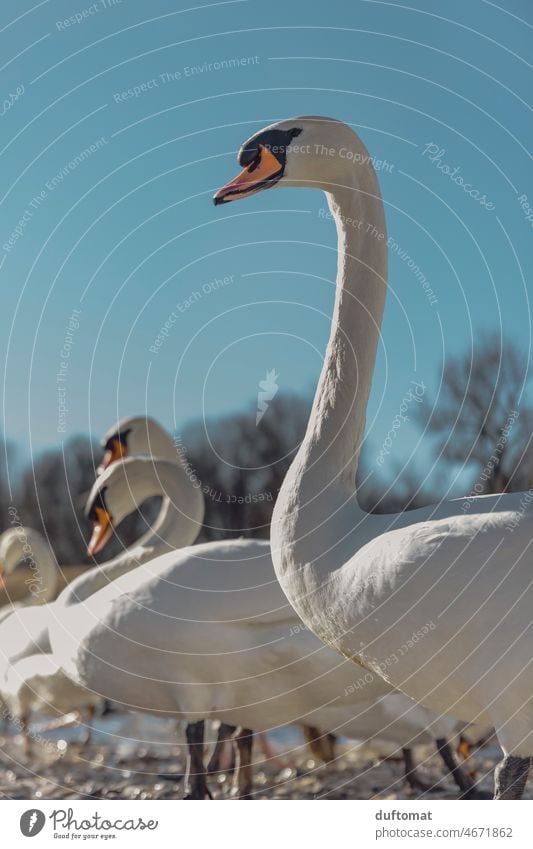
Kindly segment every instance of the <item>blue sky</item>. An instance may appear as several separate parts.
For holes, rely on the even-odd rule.
[[[533,10],[526,0],[459,2],[372,2],[282,3],[253,0],[197,5],[167,1],[77,2],[10,0],[0,10],[1,74],[1,274],[3,305],[0,317],[4,391],[3,428],[25,456],[84,432],[99,436],[117,417],[147,411],[172,428],[203,416],[209,419],[256,403],[259,380],[275,368],[280,391],[312,392],[328,336],[335,269],[335,230],[322,215],[326,199],[311,189],[268,192],[242,203],[214,209],[211,193],[236,173],[235,152],[246,137],[270,121],[298,114],[325,114],[344,120],[360,133],[372,155],[393,165],[379,172],[390,234],[404,254],[391,254],[389,295],[367,425],[373,445],[381,445],[412,379],[423,381],[431,395],[439,394],[439,366],[449,356],[487,339],[511,338],[530,348],[532,231],[524,203],[533,204],[531,173],[531,49]],[[406,462],[417,448],[418,430],[406,424],[395,445],[396,459]],[[470,196],[438,167],[439,161],[463,176],[485,201]],[[438,301],[431,303],[405,258],[412,258],[427,278]],[[179,314],[156,355],[149,350],[173,310]],[[69,357],[62,354],[72,311],[80,323],[71,333]],[[60,422],[57,398],[68,408]],[[233,59],[238,67],[216,67]]]

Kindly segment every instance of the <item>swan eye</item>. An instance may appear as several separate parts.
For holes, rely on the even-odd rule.
[[[259,150],[256,157],[252,162],[251,164],[248,168],[248,173],[252,173],[258,168],[261,163],[261,154]]]
[[[106,451],[112,448],[114,443],[118,442],[125,448],[127,448],[128,438],[130,434],[132,429],[130,428],[125,430],[117,431],[110,436],[107,440],[103,446]]]
[[[128,452],[128,448],[127,439],[131,429],[122,432],[113,434],[106,442],[104,446],[104,456],[100,465],[97,470],[97,473],[100,474],[106,470],[112,463],[127,456]]]

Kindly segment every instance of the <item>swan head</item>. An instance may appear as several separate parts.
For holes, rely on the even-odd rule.
[[[46,543],[39,531],[20,525],[5,530],[0,537],[0,574],[1,578],[13,573],[17,566],[24,560],[35,562],[39,561],[42,549],[46,547]]]
[[[104,456],[97,470],[97,474],[102,474],[112,463],[129,456],[139,456],[146,455],[177,462],[178,457],[173,440],[163,427],[151,417],[136,416],[123,419],[111,427],[100,441],[104,451]]]
[[[340,186],[352,186],[362,173],[358,166],[369,168],[370,158],[361,140],[349,126],[332,118],[316,116],[302,116],[275,123],[263,129],[244,142],[239,151],[238,160],[243,169],[238,176],[218,190],[213,198],[215,205],[226,203],[241,199],[270,188],[285,186],[296,187],[313,187],[332,192]]]
[[[92,535],[86,552],[91,556],[102,550],[111,538],[114,530],[128,515],[140,508],[144,501],[151,497],[165,495],[165,481],[169,482],[175,477],[179,468],[175,462],[154,459],[150,457],[130,457],[113,462],[96,480],[86,501],[85,514],[92,524]]]

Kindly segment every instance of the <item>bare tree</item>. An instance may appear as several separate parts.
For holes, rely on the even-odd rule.
[[[274,398],[258,425],[255,410],[230,416],[204,427],[196,423],[184,432],[183,441],[193,472],[204,491],[206,503],[206,518],[202,539],[217,539],[242,535],[268,538],[270,531],[270,520],[274,504],[284,476],[304,434],[309,410],[309,402],[298,397],[285,395]]]
[[[416,508],[433,503],[437,500],[437,496],[426,486],[422,487],[420,483],[421,477],[411,468],[392,466],[390,477],[384,480],[380,478],[378,482],[366,462],[367,451],[363,451],[361,462],[361,467],[358,473],[358,500],[360,504],[367,512],[380,514],[395,513]]]
[[[477,347],[474,357],[465,354],[449,361],[444,370],[441,392],[433,406],[417,405],[416,414],[434,440],[437,453],[447,467],[467,464],[476,492],[495,492],[530,488],[533,482],[533,409],[525,403],[527,360],[515,346],[507,345],[501,350],[489,342]],[[200,540],[242,536],[269,537],[272,511],[280,486],[304,434],[310,406],[309,399],[278,394],[257,424],[255,408],[207,424],[194,423],[180,436],[189,462],[190,473],[205,493],[206,519]],[[83,506],[95,474],[93,457],[99,458],[99,450],[86,437],[77,437],[67,442],[63,449],[45,452],[26,468],[16,485],[14,499],[23,522],[47,534],[60,564],[89,562],[84,550],[91,531],[83,515]],[[389,484],[369,475],[364,453],[359,478],[366,482],[360,491],[361,504],[371,512],[393,512],[433,501],[433,494],[419,489],[414,466],[393,473]],[[121,525],[120,534],[101,555],[105,560],[145,532],[158,508],[153,501]],[[0,510],[5,501],[3,527],[8,525],[5,469],[0,464]]]
[[[427,404],[417,410],[420,422],[435,439],[435,444],[439,457],[448,463],[465,465],[471,471],[476,493],[492,493],[527,489],[533,484],[533,409],[528,403],[529,359],[517,346],[510,344],[499,346],[490,339],[478,345],[473,354],[469,352],[449,360],[443,371],[442,388],[429,413]]]
[[[99,449],[85,437],[74,437],[65,444],[64,450],[56,449],[47,451],[38,457],[26,467],[17,485],[14,499],[22,522],[46,535],[60,564],[73,564],[89,562],[85,550],[90,531],[89,526],[83,514],[84,500],[94,480],[95,475],[93,456],[98,456]]]

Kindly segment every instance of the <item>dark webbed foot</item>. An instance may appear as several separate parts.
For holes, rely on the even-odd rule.
[[[402,752],[404,763],[404,776],[407,783],[412,790],[418,793],[425,793],[430,792],[434,789],[433,786],[426,783],[419,777],[416,764],[414,760],[412,750],[409,748],[403,748]]]
[[[438,739],[436,743],[438,751],[451,776],[461,791],[460,799],[472,799],[481,798],[472,779],[458,763],[451,746],[446,739]]]
[[[529,771],[531,758],[524,758],[511,755],[507,755],[497,766],[495,772],[495,785],[494,800],[513,800],[522,798],[525,787]]]
[[[235,741],[237,746],[238,758],[237,789],[237,794],[239,799],[252,799],[253,783],[253,768],[251,763],[253,746],[253,732],[249,729],[239,729],[235,737]]]
[[[203,760],[204,738],[204,720],[197,722],[188,724],[186,730],[186,737],[188,746],[187,767],[187,773],[185,785],[186,789],[184,800],[212,799],[212,796],[207,785],[206,774]]]
[[[190,787],[183,799],[184,800],[203,800],[208,799],[212,801],[213,797],[205,781],[200,781],[192,780]]]
[[[235,766],[234,748],[233,743],[233,738],[238,730],[234,727],[221,722],[218,730],[217,739],[214,749],[208,764],[207,771],[210,775],[221,771],[233,773]],[[229,741],[231,744],[231,761],[229,766],[226,770],[222,765],[222,757]]]

